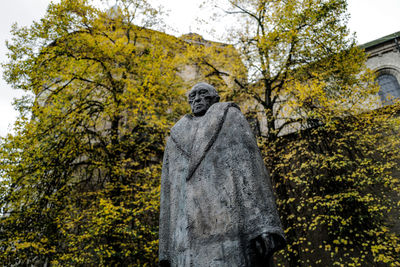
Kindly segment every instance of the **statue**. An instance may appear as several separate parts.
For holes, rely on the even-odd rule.
[[[284,247],[285,241],[279,217],[276,208],[269,177],[255,139],[246,119],[234,103],[219,103],[219,96],[215,88],[206,83],[198,83],[189,91],[188,99],[193,115],[186,114],[172,129],[166,145],[162,170],[159,254],[160,266],[171,266],[175,267],[198,266],[204,267],[215,266],[237,267],[270,266],[272,253]]]

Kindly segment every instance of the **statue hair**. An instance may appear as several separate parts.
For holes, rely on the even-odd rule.
[[[216,89],[211,85],[207,83],[203,82],[198,82],[200,83],[195,84],[190,91],[191,91],[200,87],[202,88],[206,88],[213,96],[218,96],[219,98],[219,95]]]

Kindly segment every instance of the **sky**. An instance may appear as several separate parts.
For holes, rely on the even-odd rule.
[[[348,9],[350,16],[349,27],[351,31],[356,32],[358,43],[362,44],[395,32],[400,31],[400,0],[348,0]],[[0,12],[0,62],[3,63],[7,62],[7,49],[4,41],[11,39],[10,31],[12,23],[18,23],[19,26],[27,26],[31,24],[33,20],[39,20],[45,13],[50,0],[4,0]],[[179,35],[191,32],[197,32],[196,23],[196,18],[199,13],[199,6],[202,0],[151,0],[163,4],[169,11],[169,17],[165,22],[175,29],[170,32],[175,35]],[[4,136],[11,131],[11,127],[15,120],[17,113],[13,108],[12,104],[14,97],[19,97],[24,93],[13,89],[5,82],[1,74],[0,81],[0,136]]]

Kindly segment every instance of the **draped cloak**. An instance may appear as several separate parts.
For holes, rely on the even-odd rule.
[[[169,261],[172,267],[198,266],[202,267],[215,266],[221,267],[250,266],[249,257],[249,245],[251,240],[265,233],[284,240],[281,224],[276,208],[269,177],[255,139],[247,121],[236,105],[230,102],[213,104],[204,116],[196,117],[187,114],[173,127],[165,149],[161,182],[161,201],[159,251],[159,261]]]

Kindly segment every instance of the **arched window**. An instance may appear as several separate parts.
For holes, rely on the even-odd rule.
[[[380,87],[379,94],[383,105],[386,105],[393,104],[393,100],[397,98],[400,98],[400,86],[398,81],[394,75],[388,73],[384,73],[380,75],[379,75],[377,79],[377,81]]]

